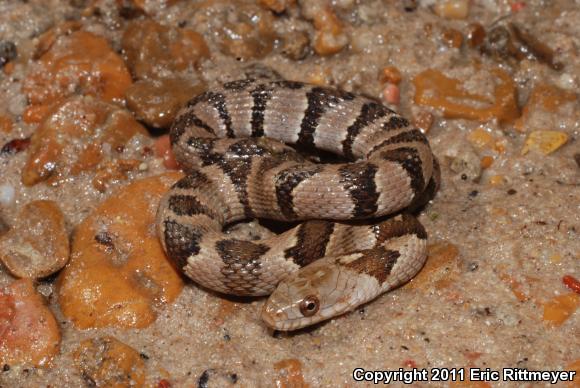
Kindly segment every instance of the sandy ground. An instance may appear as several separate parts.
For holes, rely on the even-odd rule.
[[[420,219],[429,233],[432,254],[441,260],[430,273],[406,286],[384,295],[356,311],[320,325],[291,334],[271,333],[257,316],[264,299],[244,300],[219,296],[188,281],[177,301],[159,308],[157,321],[143,330],[99,329],[77,330],[60,311],[53,277],[38,283],[59,323],[63,334],[60,353],[48,368],[13,366],[0,374],[1,387],[50,386],[83,386],[88,384],[72,361],[72,353],[82,339],[111,335],[142,353],[147,369],[147,383],[153,386],[162,378],[177,386],[221,387],[226,386],[357,386],[353,379],[353,369],[382,370],[448,368],[526,368],[530,370],[562,370],[580,358],[580,315],[577,311],[557,327],[543,320],[544,305],[554,297],[571,292],[561,283],[564,275],[580,277],[580,212],[579,167],[573,156],[580,152],[577,139],[580,127],[578,98],[549,120],[554,129],[569,134],[569,143],[548,156],[536,152],[520,155],[527,134],[492,120],[484,123],[461,119],[446,119],[434,109],[435,121],[427,135],[442,166],[443,186],[435,199],[421,212]],[[353,38],[366,33],[371,41],[367,46],[327,57],[311,56],[297,63],[274,52],[261,60],[289,79],[306,80],[323,67],[331,84],[379,97],[382,87],[376,78],[379,70],[387,64],[398,67],[403,75],[400,111],[411,118],[425,108],[414,104],[413,76],[428,68],[438,68],[448,76],[466,80],[469,91],[489,93],[489,74],[484,70],[496,65],[475,50],[446,48],[438,39],[422,37],[425,22],[437,31],[448,25],[462,31],[474,19],[486,26],[511,11],[508,2],[474,1],[469,20],[448,20],[437,16],[426,6],[408,14],[393,2],[364,1],[341,12],[355,20],[349,33]],[[579,2],[554,1],[547,5],[540,1],[528,1],[525,9],[511,17],[557,48],[565,69],[558,72],[532,60],[514,70],[504,66],[517,82],[520,104],[524,104],[534,86],[543,81],[577,93],[580,80]],[[102,195],[90,186],[91,176],[80,176],[54,188],[41,184],[27,188],[20,183],[20,174],[27,152],[0,158],[0,184],[15,188],[15,201],[1,204],[3,218],[12,223],[22,205],[34,199],[53,199],[61,203],[71,231],[110,191]],[[0,37],[23,43],[66,16],[78,17],[78,10],[66,2],[53,1],[47,6],[34,1],[24,3],[9,1],[0,4]],[[12,133],[0,133],[0,144],[33,132],[34,128],[19,120],[27,102],[20,90],[29,63],[19,63],[11,76],[0,75],[0,109],[17,121]],[[475,179],[452,167],[453,161],[467,153],[480,157],[486,153],[469,142],[468,135],[478,128],[483,128],[503,144],[503,152],[490,151],[496,160]],[[209,83],[237,77],[240,65],[232,58],[216,52],[202,67],[201,74]],[[173,25],[180,20],[204,20],[198,11],[183,2],[165,11],[151,12],[153,20]],[[91,17],[83,21],[87,29],[101,33],[117,46],[120,32],[108,29],[106,23]],[[160,158],[150,158],[148,170],[133,174],[130,179],[152,176],[164,171]],[[211,39],[211,24],[193,24],[192,28]],[[7,285],[14,279],[0,267],[0,285]],[[284,19],[277,28],[285,32],[293,22]],[[492,387],[514,386],[503,380],[491,383]],[[550,384],[519,382],[518,386],[546,386]],[[474,57],[482,63],[483,71],[473,66]],[[425,386],[427,382],[415,382],[412,386]],[[449,383],[430,382],[437,386]]]

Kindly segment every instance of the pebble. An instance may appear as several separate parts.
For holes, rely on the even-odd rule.
[[[302,31],[291,31],[283,36],[283,42],[281,48],[282,54],[291,59],[296,61],[304,59],[308,55],[309,51],[310,43],[310,37],[306,32]]]
[[[160,24],[150,19],[137,19],[129,23],[122,38],[122,45],[126,58],[126,62],[134,76],[138,79],[155,79],[169,72],[179,72],[198,65],[202,59],[209,57],[209,49],[203,37],[194,30],[173,28]]]
[[[554,152],[567,143],[569,139],[569,135],[565,132],[561,131],[533,131],[528,136],[521,151],[521,155],[525,155],[530,151],[536,151],[546,155],[548,155]]]
[[[112,337],[104,337],[88,339],[81,342],[73,355],[75,365],[82,375],[85,376],[98,387],[139,387],[144,386],[146,375],[146,368],[144,360],[141,358],[140,353],[128,345]]]
[[[144,328],[156,320],[159,304],[170,303],[180,294],[183,284],[179,273],[169,262],[154,231],[157,205],[172,184],[184,175],[176,171],[135,181],[122,188],[99,205],[76,229],[72,243],[70,262],[60,274],[58,296],[62,313],[79,329],[108,327],[125,328]]]
[[[195,82],[187,78],[177,77],[171,78],[163,78],[151,80],[142,80],[135,83],[127,90],[126,95],[128,108],[135,113],[136,117],[148,125],[157,128],[168,128],[174,120],[179,110],[192,98],[200,94],[206,90],[206,85],[202,82]]]
[[[391,83],[387,83],[384,88],[382,93],[383,97],[383,98],[388,104],[399,105],[400,101],[400,92],[399,87],[395,84]]]
[[[41,295],[37,293],[30,279],[20,279],[13,282],[8,286],[0,290],[0,364],[10,366],[31,364],[38,367],[47,366],[50,361],[59,351],[59,346],[61,338],[58,325],[54,316],[45,304]]]
[[[435,13],[440,16],[449,19],[464,19],[468,17],[470,6],[470,0],[441,0],[436,3],[434,7]]]
[[[560,76],[557,80],[557,84],[560,88],[572,91],[576,90],[578,87],[578,85],[574,76],[569,73],[564,73],[560,75]]]
[[[51,104],[74,94],[90,95],[98,97],[106,101],[123,102],[125,91],[132,83],[131,77],[121,57],[115,52],[104,38],[86,31],[76,31],[68,35],[60,36],[40,58],[38,62],[29,73],[24,81],[22,89],[28,98],[31,104],[24,114],[25,121],[36,123],[40,122],[49,109]]]
[[[222,52],[235,58],[243,61],[262,58],[269,54],[274,47],[275,43],[279,38],[274,27],[275,20],[273,14],[266,9],[255,4],[239,2],[233,9],[228,7],[223,8],[222,20],[217,19],[216,29],[220,47]]]
[[[100,165],[106,163],[104,144],[108,144],[111,150],[122,147],[137,135],[148,136],[146,129],[134,119],[130,112],[117,106],[92,97],[75,96],[65,100],[53,107],[51,111],[42,121],[32,137],[28,153],[28,159],[22,171],[22,181],[25,185],[30,186],[46,180],[50,182],[77,175],[86,171],[96,171]]]
[[[15,198],[15,187],[9,184],[0,184],[0,204],[4,206],[8,207],[14,204]]]
[[[458,154],[453,158],[450,165],[450,169],[457,174],[462,176],[462,180],[465,175],[465,180],[469,179],[472,181],[477,181],[480,179],[482,172],[481,164],[479,156],[472,150],[468,148],[463,149],[459,150]]]
[[[333,11],[331,7],[320,7],[315,13],[313,18],[314,26],[316,33],[313,47],[316,53],[323,56],[330,55],[340,52],[349,43],[349,39],[344,30],[339,18]]]
[[[0,260],[13,275],[22,278],[38,279],[48,276],[58,271],[67,263],[70,251],[68,234],[65,227],[64,217],[57,204],[52,201],[40,200],[31,202],[25,205],[20,212],[15,225],[5,234],[0,237]]]

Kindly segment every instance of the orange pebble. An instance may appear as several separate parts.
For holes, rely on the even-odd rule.
[[[394,84],[399,84],[402,79],[402,77],[400,71],[394,66],[387,66],[382,69],[380,76],[380,80],[383,82],[388,82]]]
[[[21,279],[13,282],[3,290],[0,290],[0,364],[22,364],[31,363],[36,366],[44,366],[58,353],[61,336],[55,317],[45,304],[43,299],[36,291],[31,280],[27,279]]]
[[[522,1],[517,1],[511,4],[511,11],[515,13],[520,11],[526,7],[526,3]]]
[[[70,34],[56,37],[54,43],[49,45],[47,51],[43,53],[31,69],[23,82],[22,90],[32,106],[41,106],[46,111],[46,106],[53,104],[57,99],[62,99],[71,95],[78,94],[95,96],[108,101],[120,101],[124,100],[125,91],[132,83],[131,77],[122,58],[116,53],[105,39],[90,32],[84,31],[75,31]],[[31,122],[38,122],[42,118],[29,112],[28,115]]]
[[[494,186],[500,185],[504,183],[504,176],[502,175],[494,175],[489,178],[489,183]]]
[[[338,17],[330,7],[326,7],[316,14],[314,18],[314,26],[317,31],[313,48],[317,54],[324,56],[325,55],[332,55],[342,50],[348,43],[348,37],[344,34],[342,25]]]
[[[53,106],[45,115],[32,137],[27,161],[22,171],[22,182],[26,185],[30,186],[49,179],[59,179],[71,175],[77,175],[84,171],[91,171],[102,161],[102,144],[107,143],[114,149],[124,145],[134,136],[138,135],[147,136],[147,132],[133,117],[129,112],[117,106],[92,97],[72,97]]]
[[[14,62],[9,62],[5,64],[3,70],[6,75],[10,75],[13,73],[15,66]]]
[[[158,388],[169,388],[171,387],[171,383],[167,380],[166,379],[162,379],[158,382],[157,387]]]
[[[383,98],[387,103],[397,105],[400,103],[400,90],[398,86],[392,83],[387,83],[384,89],[383,90]]]
[[[546,322],[554,326],[558,326],[564,323],[576,310],[580,305],[580,296],[575,293],[569,293],[554,297],[544,304],[543,319]]]
[[[108,387],[140,387],[144,386],[146,375],[146,366],[138,351],[124,343],[112,337],[108,337],[93,338],[82,341],[77,349],[73,352],[74,362],[81,373],[95,383],[95,386]]]
[[[276,386],[289,388],[294,387],[306,387],[308,386],[305,381],[304,378],[301,361],[297,359],[284,359],[274,364],[274,369],[278,372],[278,376],[276,378]]]
[[[181,292],[183,284],[177,269],[167,260],[157,235],[153,231],[157,208],[156,204],[174,183],[184,175],[177,172],[169,172],[164,174],[135,181],[119,190],[101,204],[80,224],[76,227],[71,250],[71,260],[61,273],[58,281],[59,289],[59,303],[63,315],[72,321],[75,327],[82,329],[107,327],[128,328],[144,328],[156,319],[159,305],[172,302]]]
[[[176,160],[172,151],[170,142],[169,135],[164,135],[160,137],[155,141],[155,153],[157,157],[162,157],[164,166],[169,169],[179,169],[178,163]]]
[[[0,115],[0,132],[9,133],[12,131],[13,123],[10,117],[4,115]]]
[[[480,165],[482,169],[486,169],[490,167],[493,163],[494,160],[493,157],[489,156],[484,156],[481,160]]]
[[[579,294],[580,294],[580,281],[574,277],[570,275],[565,275],[562,280],[564,284],[567,287],[571,290]]]

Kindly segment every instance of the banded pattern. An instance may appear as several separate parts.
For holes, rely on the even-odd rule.
[[[317,322],[347,311],[408,280],[421,268],[425,258],[426,232],[412,216],[401,216],[372,225],[351,225],[335,222],[380,217],[427,200],[438,188],[438,169],[426,138],[406,120],[375,100],[336,89],[283,80],[245,79],[231,82],[193,98],[179,114],[171,129],[170,138],[176,158],[188,174],[171,189],[161,202],[158,214],[158,229],[164,249],[180,268],[195,281],[219,292],[242,295],[272,295],[261,316],[269,326],[282,330],[290,330]],[[307,220],[297,227],[267,240],[255,241],[236,240],[223,233],[223,228],[230,223],[254,217],[288,221]],[[286,144],[293,145],[300,150],[323,150],[342,156],[348,162],[340,164],[316,164],[306,159]]]

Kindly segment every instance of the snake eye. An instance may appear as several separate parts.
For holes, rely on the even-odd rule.
[[[308,317],[312,316],[318,312],[320,305],[319,301],[317,297],[313,295],[309,295],[302,300],[299,305],[300,311],[304,317]]]

